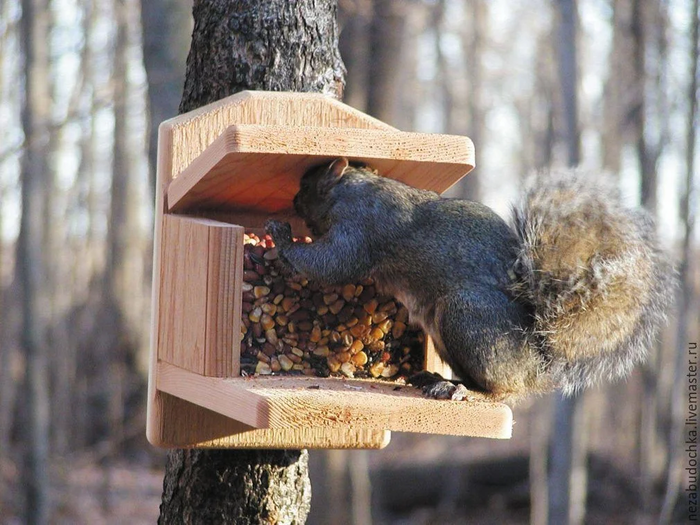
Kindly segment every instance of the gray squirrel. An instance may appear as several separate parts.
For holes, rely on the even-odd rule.
[[[625,377],[634,365],[643,361],[671,301],[674,273],[666,257],[658,248],[651,219],[644,211],[624,209],[610,184],[595,184],[574,169],[540,174],[525,195],[523,206],[515,209],[513,229],[487,206],[466,200],[445,198],[378,175],[367,167],[351,165],[345,158],[309,170],[302,178],[293,206],[315,237],[314,243],[293,243],[290,224],[270,219],[265,228],[276,244],[280,258],[295,271],[324,284],[340,284],[372,277],[385,295],[393,295],[408,308],[411,323],[420,325],[433,339],[438,352],[462,381],[446,381],[436,374],[424,373],[410,381],[431,397],[462,399],[467,388],[489,392],[498,399],[515,400],[526,395],[560,389],[567,395],[603,380]]]

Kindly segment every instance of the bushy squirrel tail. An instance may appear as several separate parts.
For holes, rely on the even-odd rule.
[[[626,376],[634,365],[643,361],[659,327],[663,324],[674,291],[675,275],[670,263],[658,248],[653,221],[646,211],[624,208],[617,191],[609,181],[598,180],[578,171],[553,171],[535,176],[530,182],[522,205],[514,210],[514,223],[521,246],[514,270],[516,275],[515,293],[532,305],[534,322],[530,336],[546,362],[546,376],[567,395],[601,380],[611,380]]]

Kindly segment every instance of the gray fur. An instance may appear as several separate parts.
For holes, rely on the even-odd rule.
[[[317,168],[305,174],[294,207],[318,238],[310,244],[292,242],[289,225],[269,220],[267,228],[277,244],[280,255],[295,270],[321,283],[338,284],[373,277],[384,292],[395,296],[408,307],[411,319],[432,336],[439,352],[466,384],[507,399],[560,387],[568,394],[599,380],[625,376],[636,363],[642,361],[669,304],[672,272],[655,243],[652,223],[643,212],[625,210],[607,185],[595,190],[581,174],[571,172],[543,174],[530,186],[523,205],[514,212],[514,230],[490,209],[476,202],[445,198],[374,174],[366,168],[351,167],[341,158],[330,166]]]

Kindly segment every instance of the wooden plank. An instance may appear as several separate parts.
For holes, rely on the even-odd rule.
[[[395,130],[391,126],[323,94],[315,93],[302,93],[251,91],[243,91],[187,113],[168,120],[163,123],[172,135],[172,179],[181,172],[232,124],[278,125],[291,126],[315,126],[335,128],[351,128]]]
[[[342,156],[368,163],[383,175],[414,186],[442,193],[474,167],[474,147],[467,137],[402,132],[385,130],[345,129],[314,127],[236,125],[228,128],[169,185],[167,195],[169,211],[184,211],[194,209],[218,209],[275,213],[288,213],[292,211],[292,200],[298,189],[300,178],[308,168]]]
[[[505,404],[489,402],[482,394],[474,393],[470,401],[437,401],[424,398],[418,389],[386,382],[329,378],[293,377],[213,378],[202,376],[166,363],[159,363],[158,389],[253,426],[273,429],[346,428],[444,434],[509,439],[512,431],[512,413]]]
[[[275,448],[292,449],[315,448],[355,449],[377,449],[385,447],[390,442],[390,432],[372,430],[348,428],[339,429],[315,428],[256,429],[220,414],[160,391],[156,391],[153,406],[159,407],[162,425],[150,425],[149,442],[158,447],[199,448]]]
[[[240,375],[240,342],[241,318],[241,289],[243,278],[243,265],[244,227],[228,225],[226,227],[214,226],[209,228],[209,243],[205,353],[204,373],[209,376],[228,377]]]
[[[243,227],[201,219],[163,215],[162,236],[161,271],[159,277],[161,300],[168,307],[159,309],[160,316],[157,349],[161,359],[186,369],[205,375],[227,377],[239,372],[239,354],[243,252]]]
[[[172,178],[172,137],[171,126],[165,122],[159,126],[156,171],[156,183],[155,194],[153,256],[150,346],[147,401],[146,435],[149,442],[153,444],[163,443],[163,434],[166,429],[163,414],[170,406],[164,405],[163,396],[157,391],[156,384],[157,365],[159,358],[164,357],[164,353],[161,349],[161,328],[160,324],[161,312],[161,289],[162,255],[163,248],[166,244],[163,234],[163,228],[165,205],[165,187]]]
[[[161,303],[169,306],[160,310],[159,331],[159,350],[163,359],[184,368],[203,374],[206,326],[207,249],[208,237],[195,222],[172,216],[165,215],[163,219],[163,238],[160,279],[161,287]]]
[[[157,378],[157,386],[158,390],[175,396],[233,419],[254,428],[268,428],[270,419],[268,411],[269,407],[263,397],[235,384],[221,378],[213,378],[201,375],[165,362],[160,362]]]

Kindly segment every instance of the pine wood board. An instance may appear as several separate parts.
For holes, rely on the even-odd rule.
[[[402,132],[390,130],[344,129],[313,126],[234,125],[228,128],[169,185],[167,195],[169,212],[181,212],[195,209],[262,212],[269,214],[293,212],[292,200],[299,188],[299,179],[310,167],[328,162],[339,157],[365,162],[385,176],[399,180],[410,185],[442,193],[474,167],[474,148],[468,137]]]
[[[160,303],[168,306],[159,310],[158,352],[161,358],[171,363],[204,375],[227,377],[240,375],[240,361],[237,356],[240,352],[241,298],[244,229],[239,226],[203,219],[165,215],[163,219],[159,281],[161,290]]]
[[[488,401],[483,395],[476,393],[470,401],[429,400],[413,387],[387,382],[333,378],[281,377],[216,378],[203,376],[161,361],[159,365],[157,386],[159,390],[192,402],[254,428],[279,429],[296,429],[315,428],[414,432],[510,439],[512,428],[512,413],[506,405]]]
[[[309,126],[335,128],[349,128],[391,130],[397,130],[391,126],[330,97],[319,93],[302,93],[251,91],[243,91],[163,122],[158,131],[164,131],[172,137],[172,163],[169,178],[175,178],[221,135],[229,126],[245,124],[295,126]]]
[[[250,448],[254,449],[267,448],[290,449],[314,448],[357,449],[379,449],[385,447],[390,441],[391,433],[387,431],[341,428],[343,429],[311,428],[256,429],[223,415],[164,392],[158,391],[153,405],[158,407],[163,422],[159,425],[151,425],[148,438],[153,445],[170,448]]]

